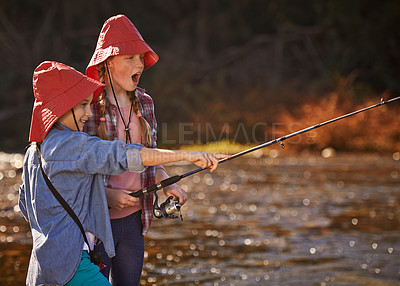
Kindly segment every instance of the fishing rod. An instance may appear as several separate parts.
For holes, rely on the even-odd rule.
[[[158,197],[156,193],[159,190],[175,183],[182,179],[207,169],[209,168],[200,168],[190,171],[181,175],[176,175],[163,180],[155,184],[129,194],[134,197],[139,197],[146,194],[155,193],[156,197],[155,208],[155,217],[165,217],[176,218],[173,215],[174,212],[180,211],[180,205],[176,201],[172,201],[170,196],[166,203],[161,204],[161,209],[158,205],[157,201]],[[273,140],[264,143],[254,147],[235,154],[227,158],[221,159],[218,164],[221,164],[236,158],[274,144],[279,144],[283,148],[286,146],[282,142],[293,137],[332,123],[357,114],[395,101],[400,99],[400,96],[385,101],[382,97],[380,102],[374,105],[360,109],[356,111],[343,115],[298,131]],[[170,210],[170,214],[167,210]]]

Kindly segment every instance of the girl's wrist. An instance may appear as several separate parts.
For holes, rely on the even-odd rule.
[[[167,186],[163,188],[164,194],[167,195],[168,194],[165,194],[167,192],[171,189],[175,189],[177,185],[176,184],[172,184],[172,185]]]

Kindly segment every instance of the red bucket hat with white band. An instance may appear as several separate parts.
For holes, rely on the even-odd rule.
[[[89,78],[73,68],[64,64],[52,61],[44,61],[35,70],[33,76],[33,90],[35,99],[31,122],[29,141],[34,142],[42,142],[48,132],[52,126],[59,118],[97,90],[103,88],[104,84]],[[92,100],[95,101],[95,94]]]
[[[124,55],[144,54],[144,69],[149,68],[157,62],[159,58],[158,56],[145,41],[131,21],[124,15],[118,15],[108,19],[104,24],[101,30],[98,40],[96,48],[89,64],[86,70],[86,75],[93,79],[98,80],[98,74],[96,66],[105,61],[109,56]],[[99,94],[101,92],[97,90],[95,94]]]

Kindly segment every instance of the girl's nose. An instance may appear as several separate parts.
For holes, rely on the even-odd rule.
[[[86,114],[88,117],[92,117],[93,114],[91,108],[89,104],[86,109]]]
[[[143,69],[144,67],[144,63],[143,59],[139,59],[137,63],[137,67]]]
[[[139,54],[138,56],[137,54],[136,60],[136,64],[137,68],[144,68],[144,56],[143,54]]]

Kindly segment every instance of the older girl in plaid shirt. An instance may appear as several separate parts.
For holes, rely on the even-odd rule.
[[[99,99],[93,106],[93,117],[86,122],[85,131],[90,134],[98,136],[103,139],[114,140],[118,139],[130,143],[138,143],[150,147],[156,148],[156,123],[152,98],[142,89],[137,87],[141,75],[143,71],[158,61],[158,56],[145,42],[136,28],[126,16],[119,15],[110,18],[104,24],[99,36],[96,49],[86,71],[88,77],[98,80],[106,84],[104,91],[100,94]],[[107,199],[110,209],[110,215],[116,252],[116,256],[109,261],[102,261],[108,266],[103,273],[115,285],[139,285],[143,262],[144,252],[144,235],[149,229],[152,217],[153,201],[152,193],[140,199],[129,196],[125,192],[131,192],[153,184],[168,177],[162,166],[148,168],[143,174],[127,173],[117,176],[107,176],[105,180]],[[175,184],[164,189],[165,196],[175,196],[181,205],[185,203],[187,198],[184,190]],[[215,155],[220,159],[225,156]],[[98,245],[101,250],[103,245]]]

